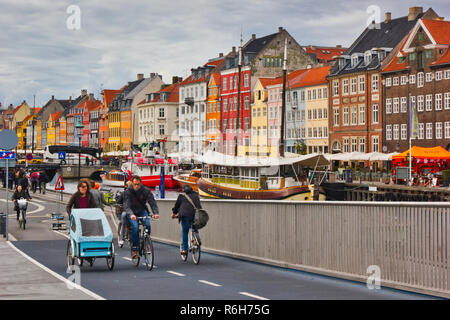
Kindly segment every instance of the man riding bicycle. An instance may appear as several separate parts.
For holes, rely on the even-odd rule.
[[[155,219],[159,219],[159,212],[157,204],[151,191],[141,183],[141,178],[138,176],[133,176],[132,183],[129,188],[124,191],[124,211],[126,212],[128,220],[131,226],[132,258],[138,257],[139,233],[139,226],[136,217],[148,217],[149,213],[147,209],[146,202],[150,205],[152,211]],[[148,234],[151,232],[150,219],[144,219]]]

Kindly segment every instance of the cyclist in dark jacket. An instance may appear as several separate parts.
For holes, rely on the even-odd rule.
[[[194,219],[195,213],[195,209],[186,197],[190,197],[190,198],[197,208],[202,209],[199,196],[192,188],[192,187],[187,184],[183,188],[184,194],[180,194],[178,197],[174,207],[172,210],[172,219],[178,218],[181,223],[182,231],[182,239],[181,254],[186,254],[188,249],[188,233]],[[197,229],[193,231],[198,232]]]
[[[132,256],[134,258],[138,256],[139,231],[138,222],[135,217],[141,217],[148,216],[149,214],[146,204],[147,202],[150,206],[156,220],[159,218],[159,212],[157,204],[151,191],[141,183],[141,178],[138,176],[133,176],[132,183],[129,188],[125,190],[124,197],[124,211],[126,212],[128,220],[131,226]],[[145,224],[149,234],[151,233],[150,219],[145,219]]]
[[[14,203],[14,210],[16,211],[17,215],[17,220],[19,220],[20,212],[17,202],[17,200],[23,198],[29,200],[31,199],[24,188],[20,185],[18,185],[15,191],[12,196],[12,200]]]

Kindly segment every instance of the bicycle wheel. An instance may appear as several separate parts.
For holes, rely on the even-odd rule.
[[[153,246],[153,245],[152,241],[150,237],[148,237],[144,239],[143,252],[144,259],[146,266],[149,271],[152,270],[154,261]]]
[[[114,244],[115,243],[111,242],[111,255],[110,257],[106,257],[106,262],[109,270],[112,271],[114,267],[115,257],[115,251]]]
[[[200,260],[201,252],[201,247],[198,240],[197,236],[195,232],[191,232],[189,233],[191,240],[190,238],[189,244],[190,242],[192,257],[193,261],[195,264],[199,264]]]

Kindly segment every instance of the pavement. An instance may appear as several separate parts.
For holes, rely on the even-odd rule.
[[[0,300],[86,300],[101,299],[99,297],[85,289],[79,289],[70,285],[70,281],[53,272],[20,251],[9,241],[0,235]]]

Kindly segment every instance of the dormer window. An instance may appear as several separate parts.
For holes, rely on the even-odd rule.
[[[340,69],[344,67],[345,63],[345,59],[343,58],[338,58],[338,62],[339,66]]]
[[[351,64],[353,68],[357,66],[359,60],[357,55],[353,55],[351,59]]]
[[[366,66],[370,63],[372,58],[372,54],[371,51],[366,51],[364,57],[364,61]]]
[[[384,50],[380,50],[378,53],[378,58],[380,62],[383,61],[386,56],[386,52]]]

